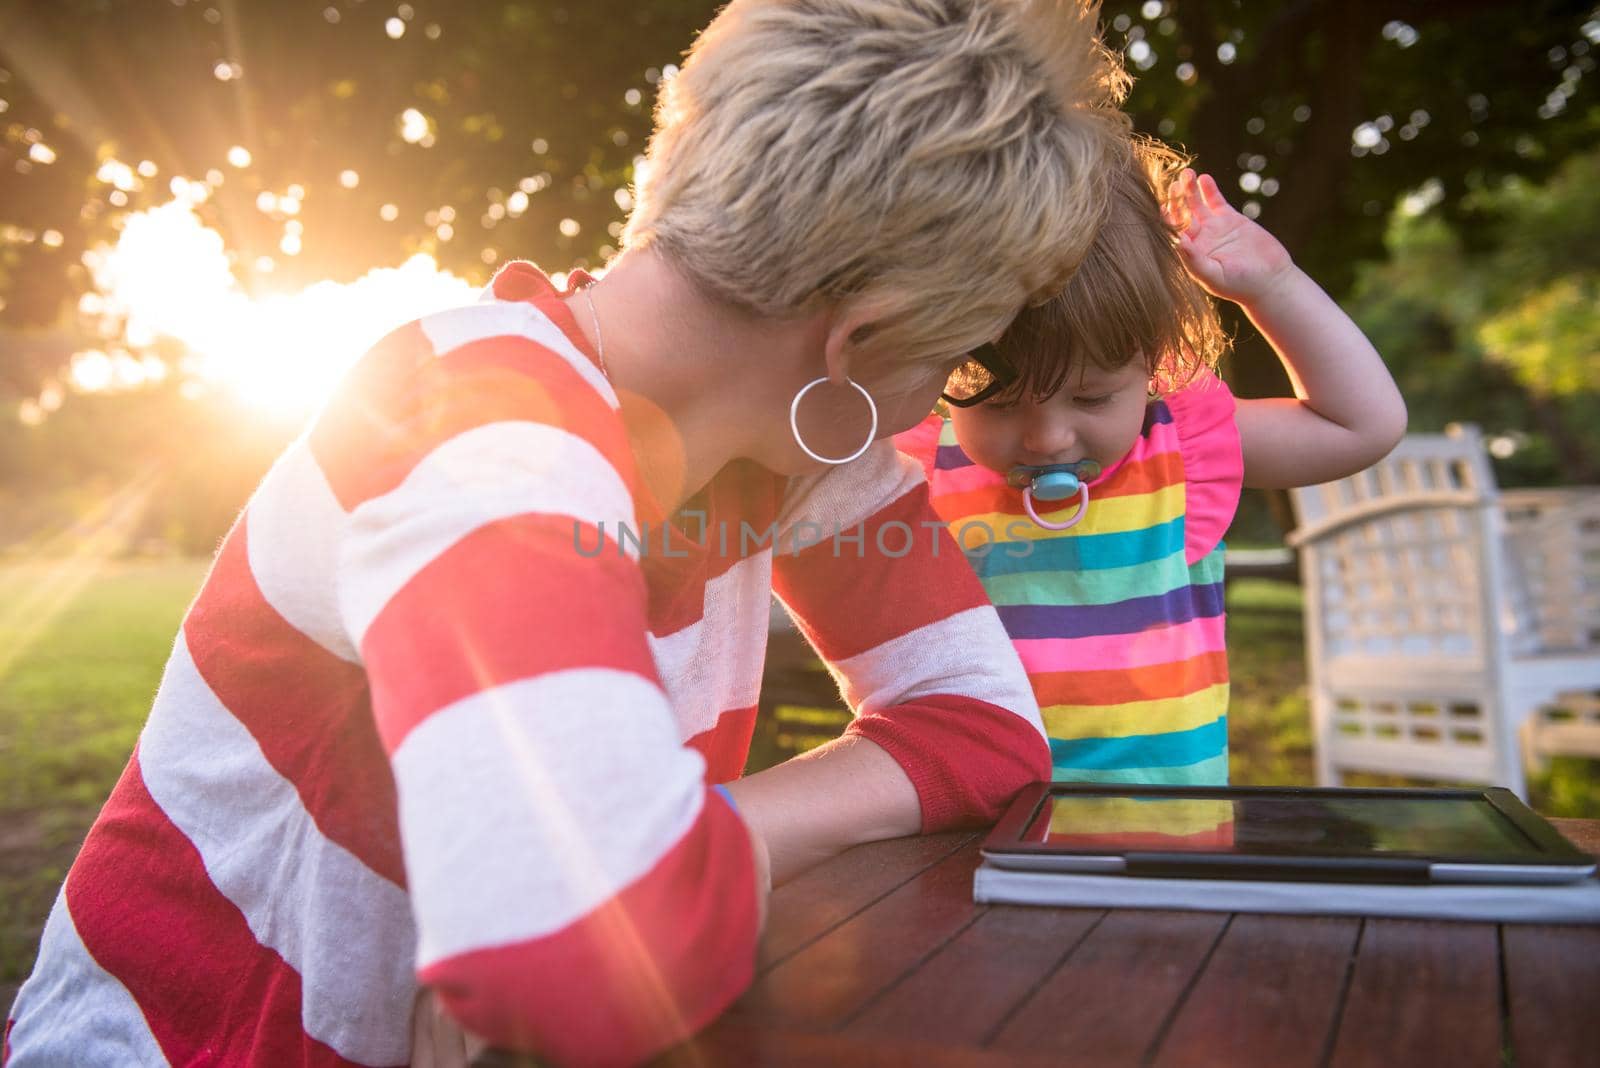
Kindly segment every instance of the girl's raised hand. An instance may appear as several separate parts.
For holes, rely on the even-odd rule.
[[[1189,272],[1213,295],[1240,303],[1249,303],[1266,295],[1295,269],[1291,258],[1284,246],[1261,226],[1234,209],[1224,197],[1211,175],[1198,175],[1186,168],[1173,184],[1163,210],[1168,222],[1179,231],[1178,249]]]

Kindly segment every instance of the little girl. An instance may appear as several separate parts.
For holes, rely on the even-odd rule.
[[[999,341],[976,351],[946,389],[947,408],[896,440],[926,467],[934,507],[962,544],[1010,633],[1041,705],[1057,780],[1208,785],[1226,784],[1228,675],[1224,638],[1222,537],[1233,517],[1242,486],[1279,488],[1325,482],[1363,469],[1390,451],[1406,429],[1405,405],[1381,358],[1357,327],[1266,230],[1229,206],[1210,175],[1197,176],[1163,145],[1145,141],[1113,180],[1112,210],[1082,267],[1060,296],[1022,314]],[[1207,293],[1238,303],[1284,361],[1296,397],[1238,401],[1211,371],[1227,343]]]

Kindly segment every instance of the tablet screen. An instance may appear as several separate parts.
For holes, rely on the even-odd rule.
[[[1280,796],[1221,798],[1122,795],[1118,796],[1047,795],[1022,841],[1074,851],[1188,851],[1289,854],[1293,853],[1384,852],[1438,855],[1539,856],[1539,848],[1486,800],[1478,798],[1340,798]]]

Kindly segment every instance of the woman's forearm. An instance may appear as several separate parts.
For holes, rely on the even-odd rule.
[[[772,881],[776,885],[855,844],[919,833],[922,822],[921,805],[914,786],[896,761],[875,742],[849,734],[777,766],[727,784],[744,820],[765,843],[770,857]]]

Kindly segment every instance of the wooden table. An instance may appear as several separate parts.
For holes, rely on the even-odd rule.
[[[974,905],[971,895],[979,834],[949,834],[884,842],[854,850],[776,890],[755,984],[723,1019],[661,1061],[669,1066],[779,1065],[915,1066],[1059,1065],[1482,1066],[1600,1066],[1600,928],[1124,910],[1056,909]],[[1600,821],[1555,821],[1580,847],[1600,853]]]

